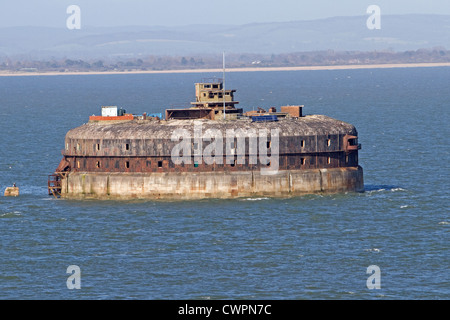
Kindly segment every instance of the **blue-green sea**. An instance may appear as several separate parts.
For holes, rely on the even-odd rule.
[[[324,114],[355,125],[362,145],[359,155],[360,164],[364,169],[365,192],[330,195],[309,195],[291,198],[246,198],[231,200],[173,201],[80,201],[57,199],[47,195],[47,177],[59,166],[66,131],[88,121],[88,116],[101,113],[101,106],[116,105],[134,114],[163,112],[166,108],[188,106],[195,96],[194,83],[208,77],[222,77],[213,73],[33,76],[0,77],[0,299],[271,299],[280,300],[315,299],[450,299],[450,191],[450,142],[450,68],[441,67],[322,71],[230,72],[226,74],[227,89],[237,89],[235,96],[244,110],[302,104],[306,114]],[[80,289],[69,289],[67,267],[79,266],[78,282]],[[368,288],[368,266],[379,266],[376,281],[378,288]],[[3,191],[15,182],[20,189],[20,197],[3,197]]]

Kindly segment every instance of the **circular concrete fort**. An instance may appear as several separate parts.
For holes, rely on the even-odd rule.
[[[364,191],[363,170],[358,164],[358,153],[359,147],[357,130],[353,125],[322,115],[302,115],[302,106],[282,106],[279,111],[274,108],[243,113],[242,109],[237,109],[233,90],[224,90],[222,79],[211,79],[196,84],[196,101],[191,103],[191,107],[183,109],[167,109],[165,114],[145,114],[136,116],[116,107],[102,107],[102,116],[91,116],[88,123],[71,130],[66,134],[62,160],[54,174],[50,175],[48,183],[49,194],[69,198],[128,199],[187,199],[253,197],[282,197],[316,193],[360,192]]]

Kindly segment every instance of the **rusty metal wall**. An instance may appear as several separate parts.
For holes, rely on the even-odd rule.
[[[241,171],[258,170],[267,167],[258,160],[258,164],[250,164],[250,160],[248,156],[245,157],[244,164],[237,162],[233,164],[227,164],[225,159],[223,159],[224,164],[206,164],[205,161],[195,162],[192,156],[190,165],[183,163],[176,166],[168,156],[160,157],[104,157],[66,156],[65,158],[70,164],[71,171],[77,172],[187,172],[232,171]],[[278,170],[285,170],[314,169],[348,167],[358,167],[357,152],[348,153],[342,152],[326,152],[324,153],[292,154],[279,156]],[[237,161],[237,156],[233,158]]]
[[[170,156],[172,150],[180,141],[171,141],[170,136],[165,139],[75,139],[67,138],[65,142],[67,144],[63,155],[70,156],[95,156],[99,157],[112,156],[130,156],[128,157],[145,156],[155,157],[160,156]],[[279,136],[279,154],[294,154],[309,153],[346,151],[345,145],[348,141],[343,133],[338,135],[312,136]],[[245,154],[249,153],[250,138],[245,137]],[[223,154],[227,154],[226,146],[227,148],[226,138],[223,138],[224,144]],[[192,143],[191,153],[194,154],[194,139],[191,139]],[[204,149],[210,142],[203,142]],[[271,141],[270,135],[266,141]]]

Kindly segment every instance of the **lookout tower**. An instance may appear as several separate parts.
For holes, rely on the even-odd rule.
[[[223,85],[223,80],[219,78],[214,78],[212,79],[204,79],[203,82],[195,84],[196,100],[195,102],[191,102],[192,105],[198,108],[222,109],[225,102],[225,109],[235,109],[235,105],[240,102],[234,101],[234,93],[237,90],[224,90]]]
[[[236,106],[239,102],[234,100],[234,94],[237,90],[224,90],[223,79],[219,78],[209,78],[207,79],[203,79],[202,82],[195,84],[195,101],[191,103],[191,107],[184,109],[166,109],[166,120],[173,119],[209,119],[213,120],[222,118],[224,109],[228,119],[229,118],[236,118],[238,115],[243,113],[243,109],[237,109]]]

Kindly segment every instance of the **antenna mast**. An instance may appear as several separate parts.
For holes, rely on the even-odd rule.
[[[226,118],[225,113],[226,108],[225,97],[225,52],[223,52],[223,85],[222,83],[223,91],[223,115],[224,121]]]

